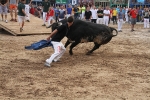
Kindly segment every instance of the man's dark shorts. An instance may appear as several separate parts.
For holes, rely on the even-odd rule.
[[[132,25],[136,24],[136,18],[131,18],[131,23]]]

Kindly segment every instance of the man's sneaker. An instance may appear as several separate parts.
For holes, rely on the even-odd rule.
[[[9,21],[5,20],[6,23],[9,23],[7,22]]]
[[[22,30],[24,29],[20,27],[20,32],[24,31]]]
[[[52,26],[50,25],[46,28],[50,28]]]
[[[14,19],[15,22],[17,22],[17,19]]]
[[[46,26],[44,23],[42,26]]]
[[[47,67],[50,67],[50,64],[47,62],[46,61],[44,65]]]
[[[27,22],[30,22],[30,20],[27,20]]]
[[[14,21],[14,19],[9,20],[12,21]]]

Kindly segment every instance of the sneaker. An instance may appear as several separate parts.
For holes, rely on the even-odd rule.
[[[136,31],[132,29],[131,32]]]
[[[7,22],[9,21],[5,20],[6,23],[9,23]]]
[[[17,19],[14,19],[15,22],[17,22]]]
[[[45,28],[50,28],[52,26],[50,25],[47,27]]]
[[[14,21],[14,19],[9,20],[12,21]]]
[[[24,31],[22,30],[24,29],[20,27],[20,32]]]
[[[50,64],[47,62],[46,61],[44,65],[47,67],[50,67]]]
[[[30,20],[25,20],[28,22],[30,22]]]
[[[44,23],[42,26],[46,26]]]

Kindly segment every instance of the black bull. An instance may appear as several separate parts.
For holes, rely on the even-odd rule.
[[[91,54],[94,50],[98,49],[100,46],[105,44],[109,42],[112,38],[112,37],[117,36],[118,32],[117,31],[115,28],[109,27],[105,25],[101,24],[97,24],[89,22],[87,22],[79,20],[75,20],[73,24],[70,28],[69,30],[65,31],[66,33],[66,35],[68,39],[66,43],[65,42],[65,47],[66,47],[71,43],[72,43],[70,47],[69,53],[71,54],[69,55],[73,55],[72,49],[77,45],[80,43],[89,42],[94,42],[94,46],[91,50],[86,53],[87,55]],[[52,27],[52,31],[56,29],[59,26],[66,23],[68,21],[66,20],[62,20],[62,21],[55,23],[54,23],[50,26]],[[117,34],[113,35],[113,30],[115,30]]]

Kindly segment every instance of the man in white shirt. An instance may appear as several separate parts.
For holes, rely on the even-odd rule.
[[[95,8],[97,7],[93,6],[91,10],[92,14],[91,22],[96,23],[97,17],[97,10]]]
[[[106,8],[103,13],[104,13],[104,23],[107,27],[108,25],[110,13],[109,7],[107,5]]]

